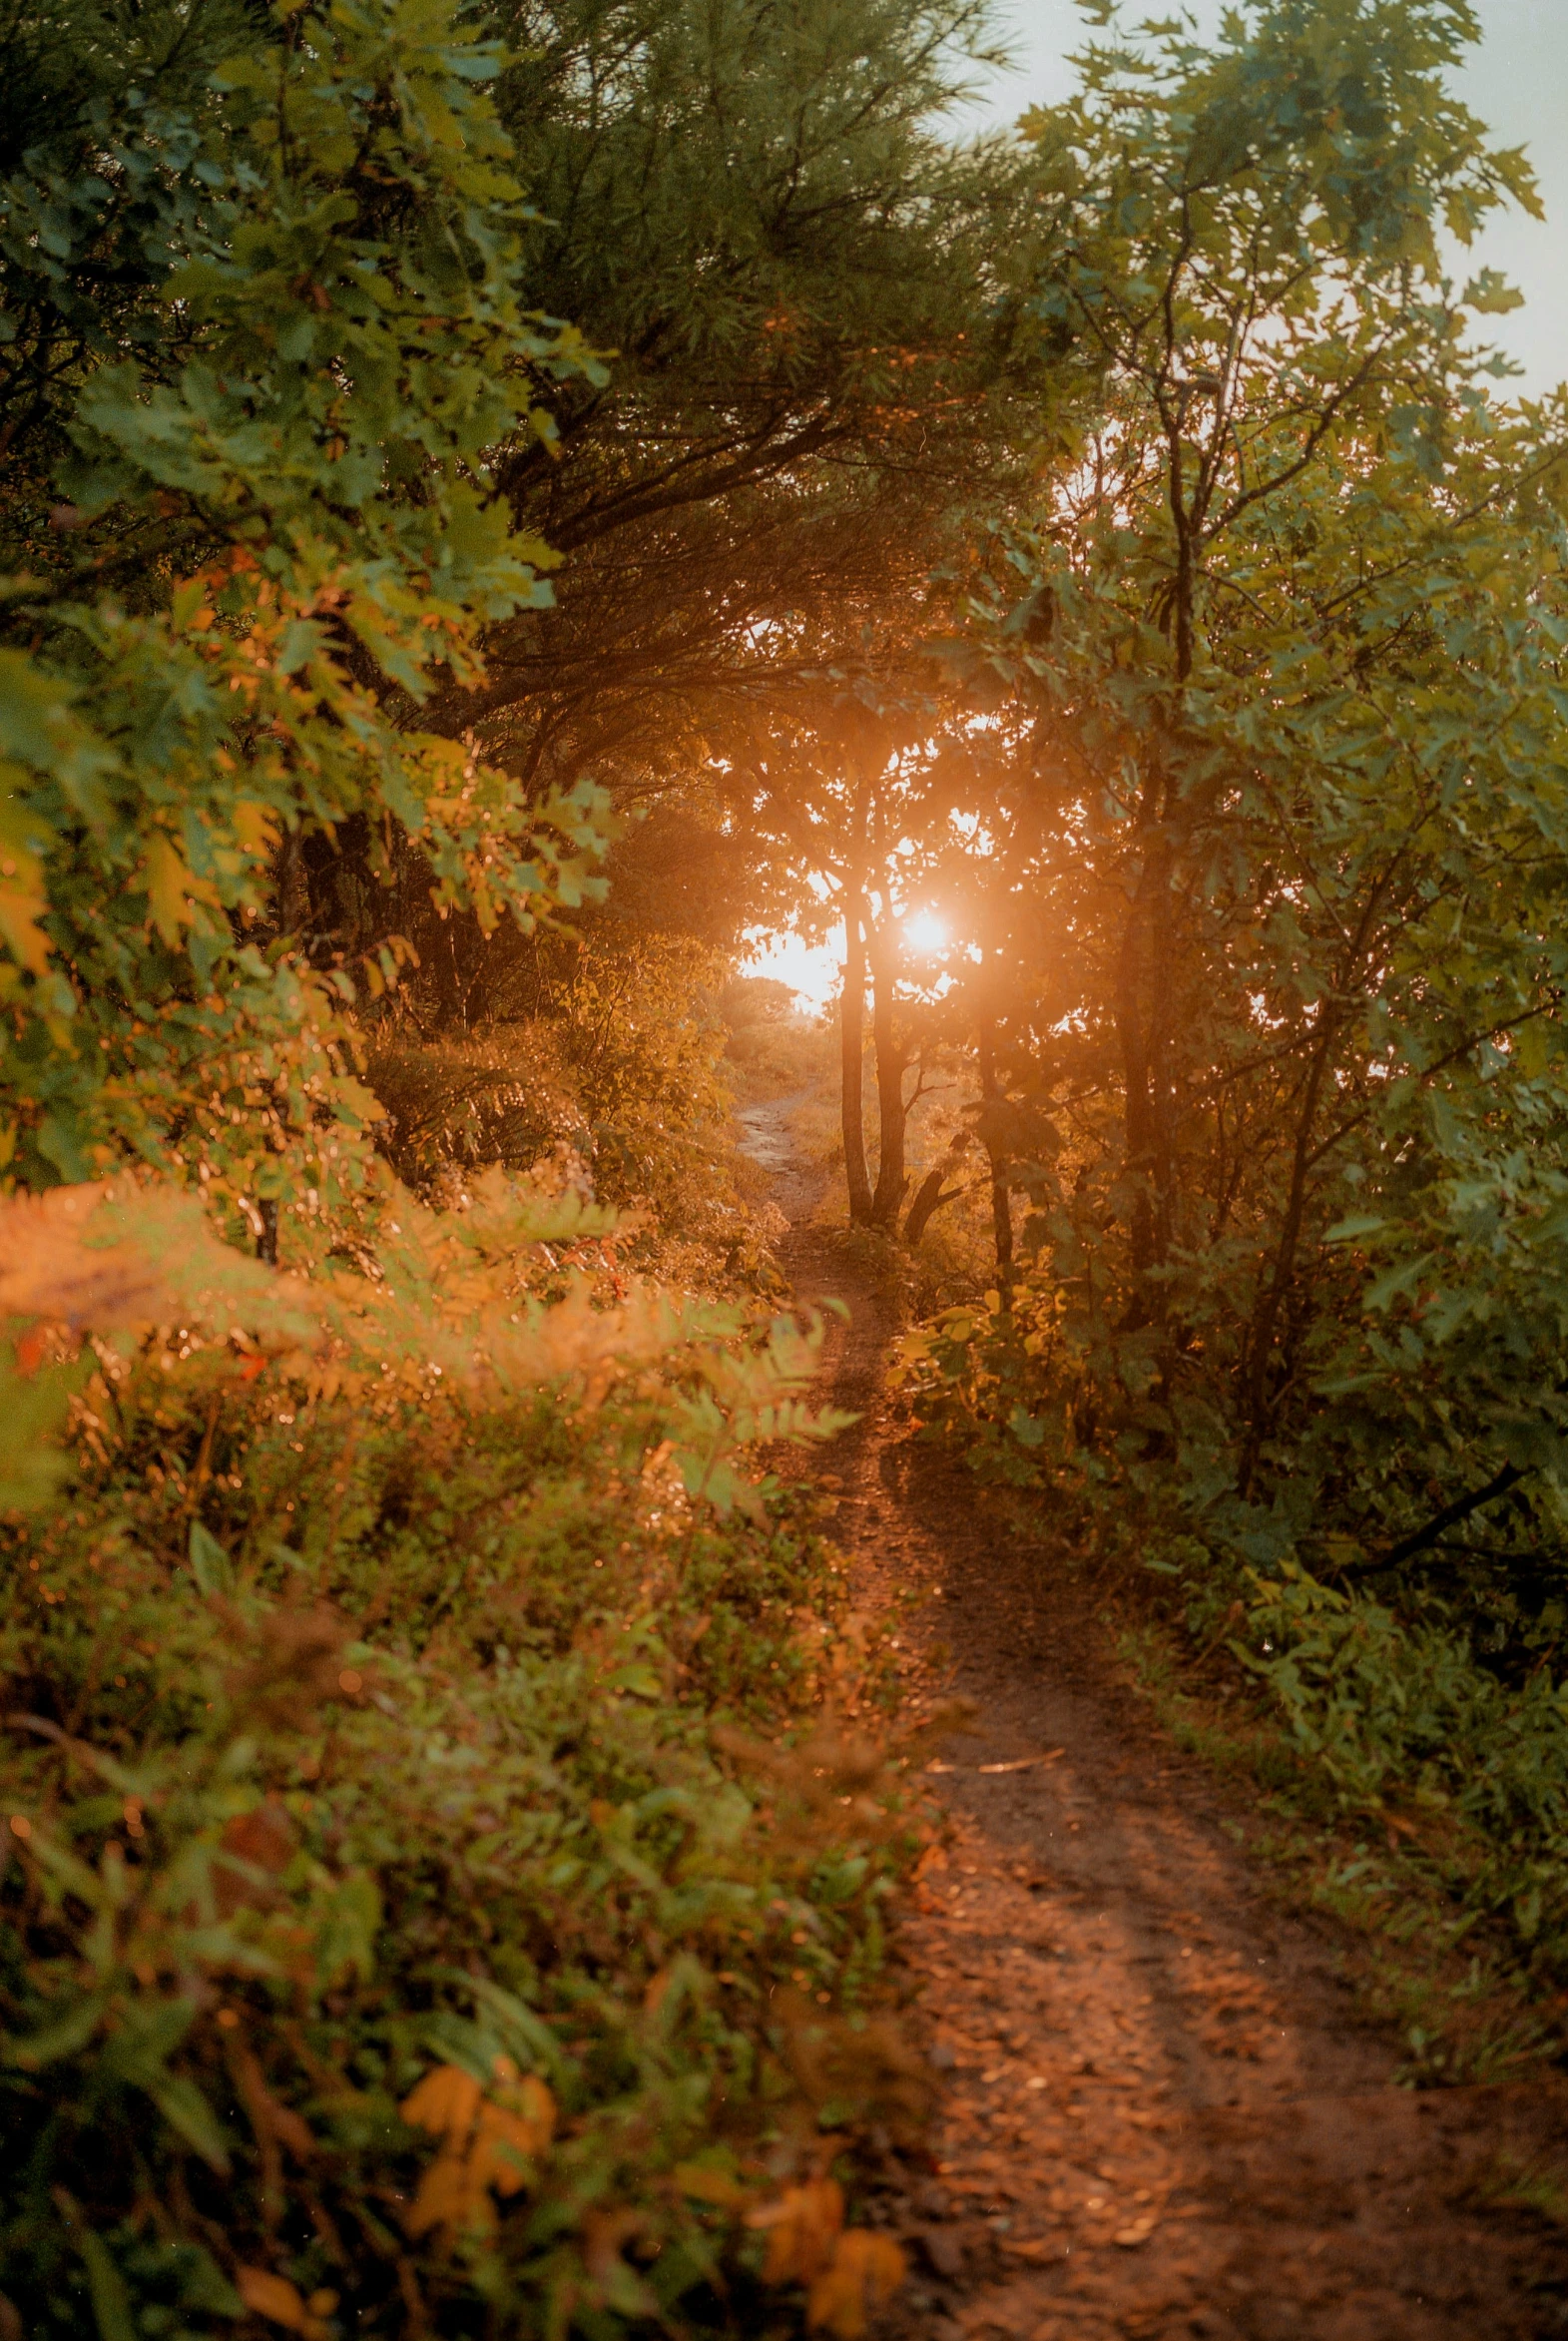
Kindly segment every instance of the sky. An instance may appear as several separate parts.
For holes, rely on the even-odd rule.
[[[1524,307],[1488,321],[1488,336],[1502,343],[1525,370],[1518,386],[1527,393],[1546,391],[1568,376],[1568,0],[1473,0],[1484,38],[1455,82],[1464,102],[1493,129],[1499,144],[1528,148],[1548,215],[1543,225],[1518,214],[1500,217],[1463,260],[1466,275],[1491,266],[1506,276],[1526,297]],[[1070,95],[1074,78],[1069,56],[1085,39],[1085,21],[1071,0],[1010,0],[1001,13],[1016,52],[1017,70],[988,88],[976,112],[1009,122],[1032,104],[1056,102]],[[1223,13],[1221,0],[1186,0],[1202,29],[1213,30]],[[1174,13],[1176,0],[1129,2],[1127,20]]]
[[[1516,387],[1535,395],[1568,378],[1568,0],[1474,0],[1484,39],[1456,80],[1463,101],[1491,127],[1499,144],[1528,148],[1548,216],[1543,225],[1517,213],[1499,216],[1459,264],[1467,275],[1489,266],[1507,277],[1526,297],[1522,308],[1485,320],[1487,332],[1524,368]],[[1072,0],[1014,0],[1006,19],[1011,25],[1017,68],[985,90],[975,110],[976,118],[1010,122],[1032,104],[1055,102],[1069,95],[1074,81],[1069,55],[1083,40],[1084,22]],[[840,954],[789,935],[762,935],[752,969],[798,986],[803,1007],[822,1005],[836,987]],[[1188,0],[1203,27],[1213,28],[1222,13],[1221,0]],[[1148,7],[1129,6],[1129,18],[1171,12],[1150,0]]]

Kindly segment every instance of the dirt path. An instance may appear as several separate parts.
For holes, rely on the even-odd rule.
[[[954,1825],[943,1868],[928,1865],[900,1946],[920,1982],[929,2048],[944,2084],[932,2176],[895,2215],[915,2245],[916,2272],[889,2328],[902,2341],[998,2333],[1045,2341],[1533,2341],[1568,2334],[1568,2242],[1542,2219],[1489,2202],[1504,2171],[1559,2166],[1568,2154],[1561,2099],[1538,2087],[1413,2092],[1394,2086],[1395,2045],[1359,2024],[1326,1928],[1273,1906],[1227,1833],[1228,1808],[1211,1775],[1168,1745],[1142,1704],[1115,1680],[1079,1593],[1047,1576],[1042,1556],[986,1526],[962,1469],[907,1441],[882,1389],[891,1315],[807,1225],[816,1195],[787,1150],[788,1101],[749,1113],[792,1231],[782,1250],[801,1300],[835,1292],[851,1304],[852,1325],[831,1335],[823,1371],[832,1401],[862,1415],[828,1460],[843,1483],[836,1529],[856,1562],[862,1602],[898,1606],[909,1699],[968,1698],[975,1726],[946,1747],[940,1785]]]

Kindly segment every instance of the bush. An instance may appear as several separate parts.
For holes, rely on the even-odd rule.
[[[51,16],[36,25],[40,53],[83,103],[50,111],[0,187],[0,298],[7,315],[0,421],[38,473],[0,518],[0,1169],[31,1186],[84,1179],[132,1158],[205,1185],[241,1226],[280,1207],[304,1216],[359,1194],[376,1103],[362,1085],[347,1007],[397,981],[402,950],[304,952],[298,934],[302,843],[361,830],[385,878],[397,832],[425,859],[438,907],[468,904],[486,928],[585,897],[608,833],[591,787],[532,805],[470,746],[416,725],[431,691],[479,682],[484,627],[549,599],[547,548],[511,530],[490,466],[552,432],[539,396],[551,380],[602,373],[573,330],[533,314],[526,290],[527,208],[488,92],[502,61],[443,0],[346,0],[258,18],[210,5],[164,27],[124,80],[104,62],[121,34]]]
[[[6,2039],[1,2287],[30,2335],[218,2334],[245,2311],[319,2337],[368,2325],[606,2335],[650,2320],[723,2322],[770,2272],[828,2282],[820,2319],[847,2333],[891,2264],[852,2236],[835,2259],[843,2202],[826,2166],[866,2129],[901,2134],[920,2114],[921,2079],[872,2004],[882,1962],[882,1904],[913,1835],[876,1749],[849,1718],[875,1691],[842,1631],[842,1582],[798,1497],[751,1489],[734,1464],[747,1439],[828,1430],[798,1403],[811,1355],[791,1331],[627,1288],[605,1215],[491,1182],[460,1219],[404,1203],[370,1275],[288,1282],[191,1246],[181,1330],[135,1331],[168,1296],[137,1203],[27,1212],[66,1320],[90,1283],[103,1335],[80,1366],[24,1348],[11,1374],[75,1377],[75,1484],[53,1508],[9,1515],[0,1633],[8,1716],[0,1969]],[[779,2245],[793,2186],[810,2190],[829,2230],[812,2257]],[[561,1297],[560,1251],[600,1257]]]
[[[509,1170],[526,1171],[560,1141],[588,1151],[593,1143],[555,1029],[540,1018],[528,1023],[491,1027],[480,1033],[428,1038],[394,1027],[377,1033],[366,1055],[365,1077],[387,1116],[381,1134],[383,1149],[400,1179],[418,1187],[446,1171],[498,1164]]]

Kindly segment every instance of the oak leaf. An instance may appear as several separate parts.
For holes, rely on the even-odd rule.
[[[442,2137],[440,2150],[424,2172],[414,2200],[403,2215],[409,2234],[419,2236],[438,2226],[451,2231],[494,2224],[492,2195],[509,2196],[527,2184],[530,2162],[549,2147],[557,2113],[550,2089],[533,2075],[519,2077],[509,2057],[497,2058],[494,2094],[488,2097],[471,2074],[450,2064],[428,2073],[402,2103],[403,2119]]]

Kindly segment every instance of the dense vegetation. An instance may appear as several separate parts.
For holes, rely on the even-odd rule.
[[[514,504],[606,390],[607,363],[540,306],[548,240],[519,179],[507,51],[443,2],[259,11],[178,3],[164,11],[27,10],[6,26],[4,729],[0,1311],[4,1318],[5,1797],[0,2324],[29,2334],[539,2330],[798,2320],[852,2334],[899,2277],[897,2248],[844,2214],[845,2155],[911,2134],[922,2085],[879,2001],[884,1895],[918,1833],[877,1737],[875,1650],[841,1629],[842,1586],[806,1503],[758,1480],[748,1447],[831,1431],[804,1401],[812,1342],[767,1309],[779,1277],[729,1162],[715,942],[640,914],[636,868],[590,939],[559,921],[601,899],[617,815],[590,775],[524,775],[472,711],[559,560]],[[497,930],[481,1029],[466,992]]]
[[[843,2190],[918,2130],[922,2077],[884,2005],[884,1906],[921,1831],[876,1722],[882,1684],[810,1501],[762,1466],[830,1432],[727,1115],[737,1061],[814,1080],[810,1042],[739,1023],[733,972],[750,924],[844,936],[834,1075],[843,1211],[917,1296],[904,1377],[925,1425],[1139,1582],[1178,1648],[1284,1722],[1298,1791],[1400,1838],[1450,1939],[1479,1927],[1548,1996],[1568,1972],[1567,1061],[1564,1051],[1568,407],[1520,401],[1482,336],[1507,288],[1447,272],[1487,212],[1534,191],[1444,83],[1476,25],[1464,0],[1250,0],[1210,48],[1090,0],[1079,96],[1006,138],[958,139],[943,113],[994,37],[984,0],[653,0],[652,6],[42,0],[0,25],[0,1662],[6,1675],[0,2334],[434,2333],[861,2329],[900,2261]]]
[[[1089,54],[1078,101],[1029,125],[1055,220],[1034,312],[1092,391],[1083,435],[1047,506],[999,538],[959,653],[963,673],[999,684],[1009,764],[927,866],[985,951],[932,1014],[986,1035],[999,1069],[976,1123],[1026,1210],[1016,1268],[1003,1241],[990,1294],[940,1316],[918,1343],[921,1403],[980,1443],[974,1463],[999,1479],[1077,1491],[1089,1533],[1166,1576],[1196,1645],[1230,1648],[1268,1689],[1328,1800],[1410,1834],[1459,1934],[1495,1916],[1551,1993],[1568,1959],[1563,1497],[1565,1062],[1561,1016],[1565,751],[1563,555],[1568,407],[1517,402],[1475,323],[1511,297],[1486,274],[1455,286],[1438,251],[1506,197],[1533,202],[1527,171],[1443,92],[1442,70],[1474,27],[1463,7],[1270,7],[1207,53],[1171,31],[1137,54],[1110,43]]]

